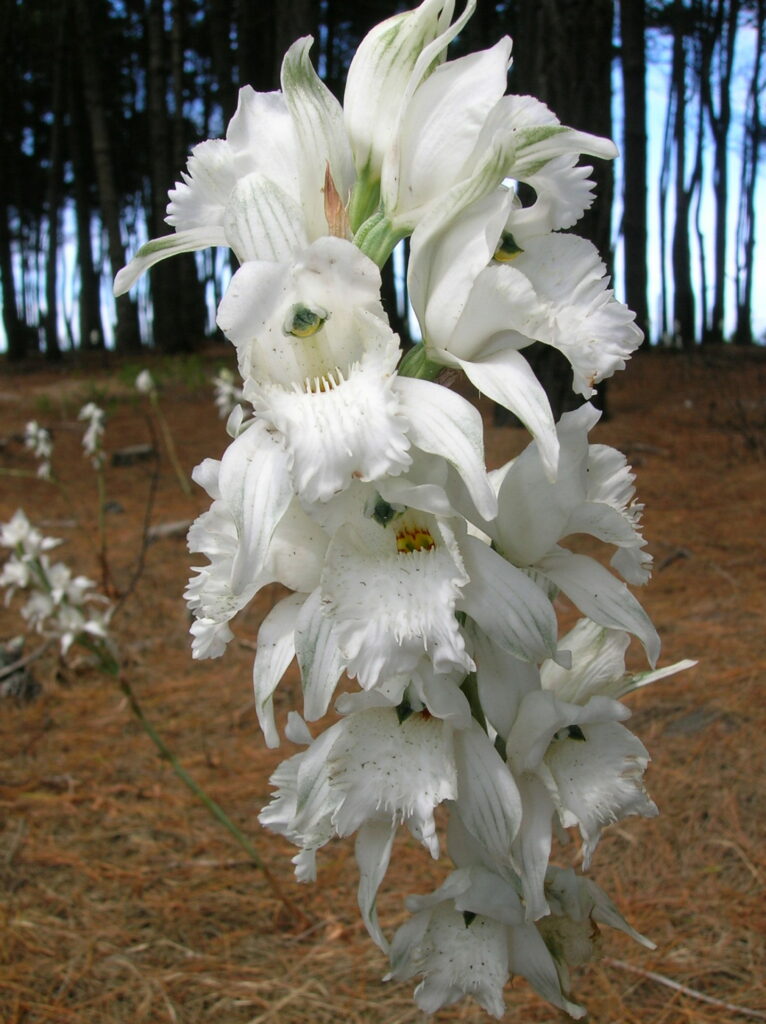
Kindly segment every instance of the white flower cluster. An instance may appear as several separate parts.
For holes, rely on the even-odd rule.
[[[82,440],[84,454],[89,457],[94,468],[98,469],[103,466],[105,455],[103,449],[103,437],[105,429],[105,411],[94,402],[88,402],[79,410],[78,419],[86,422],[86,428]]]
[[[586,868],[604,826],[630,814],[656,814],[641,779],[650,758],[625,726],[624,693],[686,665],[638,676],[625,674],[624,655],[631,634],[639,639],[653,667],[660,651],[657,632],[624,581],[640,585],[650,574],[630,470],[620,452],[587,440],[599,414],[587,403],[555,424],[545,393],[521,353],[534,340],[557,347],[572,364],[574,388],[587,400],[597,383],[621,367],[642,338],[630,313],[610,292],[603,265],[590,242],[559,230],[571,227],[592,202],[592,184],[579,156],[614,157],[613,143],[565,127],[536,99],[505,94],[511,42],[449,62],[445,49],[475,9],[472,1],[453,22],[453,2],[428,0],[372,29],[353,58],[342,107],[319,79],[309,61],[310,38],[293,44],[283,62],[281,92],[261,94],[244,87],[225,138],[197,145],[167,207],[174,234],[150,241],[118,275],[114,288],[123,292],[152,264],[176,253],[217,245],[230,246],[241,263],[218,309],[218,324],[235,346],[250,419],[239,406],[228,419],[232,442],[220,460],[206,459],[193,474],[213,502],[189,530],[189,549],[205,557],[187,588],[195,658],[221,656],[232,636],[230,621],[270,582],[291,589],[261,624],[254,666],[255,705],[267,744],[279,745],[273,694],[293,657],[301,670],[303,708],[289,714],[286,735],[306,747],[276,769],[275,794],[260,820],[295,843],[298,879],[314,879],[316,852],[333,838],[356,833],[360,910],[371,937],[390,954],[392,978],[422,977],[415,998],[427,1012],[470,994],[495,1016],[503,1015],[503,986],[512,973],[523,975],[551,1002],[578,1018],[585,1012],[568,998],[568,969],[596,954],[598,922],[634,933],[594,882],[549,863],[554,827],[579,828]],[[436,858],[442,843],[434,812],[447,810],[446,849],[456,869],[435,893],[409,901],[414,916],[388,941],[376,917],[376,898],[401,824]],[[533,436],[524,454],[493,474],[485,469],[481,416],[468,402],[436,381],[442,367],[461,369],[480,391],[518,415]],[[380,268],[401,238],[412,235],[408,286],[424,341],[404,357],[381,304]],[[585,533],[614,549],[610,567],[561,543]],[[560,638],[552,600],[562,591],[585,616]],[[313,738],[306,723],[323,717],[333,703],[340,719]],[[515,185],[521,181],[534,190],[535,201],[523,206]]]
[[[25,447],[30,450],[38,461],[37,475],[44,479],[51,479],[51,462],[53,451],[53,442],[50,432],[33,420],[26,423],[24,433],[24,439]]]
[[[0,588],[6,588],[5,603],[9,604],[16,591],[24,591],[29,596],[19,611],[28,625],[44,636],[58,640],[63,654],[81,636],[105,639],[111,610],[105,598],[94,591],[95,583],[83,576],[73,576],[68,566],[61,562],[51,563],[47,552],[61,543],[58,539],[45,537],[31,524],[23,511],[18,509],[9,522],[0,525],[0,546],[11,549],[11,554],[0,571]]]
[[[233,372],[227,368],[222,368],[213,376],[214,402],[219,414],[222,419],[227,419],[236,406],[243,402],[244,397],[242,388]]]

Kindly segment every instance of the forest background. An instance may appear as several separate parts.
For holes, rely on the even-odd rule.
[[[193,350],[214,332],[214,311],[232,270],[229,251],[211,250],[162,263],[129,295],[111,299],[112,276],[146,239],[169,232],[164,220],[167,196],[195,142],[223,135],[243,83],[262,91],[278,88],[281,57],[294,38],[314,35],[313,58],[320,74],[339,98],[352,52],[369,27],[406,5],[378,0],[0,0],[0,101],[4,157],[0,165],[0,273],[5,346],[10,362],[107,345],[129,354],[150,346],[164,353]],[[622,159],[595,167],[598,201],[574,230],[595,242],[614,275],[616,292],[634,311],[649,340],[687,349],[729,341],[744,345],[762,342],[764,312],[754,308],[758,208],[764,143],[762,99],[766,77],[764,30],[766,0],[515,0],[480,5],[458,40],[453,55],[491,45],[505,33],[518,40],[509,79],[510,91],[538,95],[567,125],[617,139]],[[385,282],[392,325],[408,341],[404,248]]]

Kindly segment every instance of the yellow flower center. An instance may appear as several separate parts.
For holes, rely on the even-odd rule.
[[[409,554],[414,552],[423,550],[428,551],[433,550],[436,546],[434,539],[428,529],[417,526],[405,526],[396,531],[397,552],[404,554]]]

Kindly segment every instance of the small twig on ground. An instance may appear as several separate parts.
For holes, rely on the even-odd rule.
[[[736,1005],[705,994],[658,973],[611,957],[606,957],[600,962],[630,972],[654,981],[692,998],[729,1011],[762,1020],[766,1020],[766,1012],[751,1008]]]
[[[21,657],[10,664],[0,668],[0,680],[5,679],[26,666],[46,652],[54,642],[54,638],[50,638],[30,653]]]

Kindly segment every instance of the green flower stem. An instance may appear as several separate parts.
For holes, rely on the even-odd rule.
[[[120,673],[119,663],[105,644],[96,642],[81,633],[76,642],[90,651],[99,659],[99,667],[106,673],[115,678],[134,716],[157,749],[161,759],[168,763],[175,774],[206,808],[210,813],[232,836],[245,852],[251,864],[262,872],[274,894],[297,921],[306,922],[306,916],[283,892],[279,882],[266,865],[252,844],[216,801],[189,775],[146,716],[130,684]]]
[[[361,226],[354,236],[354,242],[361,251],[381,267],[385,264],[399,241],[408,236],[411,232],[405,228],[394,228],[383,212],[379,211],[367,219]]]
[[[353,188],[348,206],[348,213],[349,223],[352,231],[356,232],[369,218],[373,216],[378,205],[380,196],[380,179],[374,180],[370,178],[369,174],[366,170],[360,173]]]
[[[157,391],[153,388],[149,393],[151,403],[159,424],[166,450],[181,490],[187,497],[191,497],[192,491],[188,476],[184,472],[180,463],[170,427],[160,407]]]
[[[424,345],[421,341],[415,345],[403,356],[397,371],[399,375],[409,377],[434,381],[446,367],[429,359]]]

